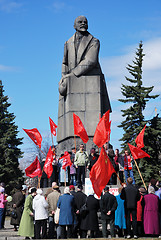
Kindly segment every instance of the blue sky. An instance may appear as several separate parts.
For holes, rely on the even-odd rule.
[[[4,84],[5,94],[9,96],[9,100],[12,105],[9,110],[14,113],[16,117],[15,121],[18,126],[20,132],[18,137],[24,137],[24,144],[22,147],[24,150],[28,142],[28,137],[22,129],[38,128],[42,136],[50,135],[49,124],[49,115],[57,124],[58,106],[58,83],[61,77],[61,66],[63,55],[63,50],[64,42],[70,38],[75,32],[73,27],[74,19],[80,15],[84,15],[88,18],[89,26],[89,32],[100,40],[101,46],[99,58],[106,81],[113,111],[111,115],[112,125],[111,144],[116,148],[121,146],[119,140],[122,136],[122,130],[116,126],[122,121],[120,109],[128,107],[119,103],[117,99],[122,97],[120,91],[121,83],[126,83],[125,78],[128,74],[126,68],[127,64],[131,64],[140,40],[143,40],[145,57],[143,64],[143,80],[144,86],[154,86],[153,94],[161,94],[161,0],[137,0],[133,1],[121,0],[84,1],[66,0],[62,1],[48,0],[0,0],[0,78]],[[155,115],[154,110],[157,107],[157,112],[161,115],[161,96],[157,100],[153,100],[149,102],[145,111],[145,117],[148,119]]]

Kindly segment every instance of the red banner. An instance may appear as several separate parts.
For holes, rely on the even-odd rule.
[[[143,148],[144,146],[144,141],[143,141],[145,129],[146,128],[146,124],[135,140],[136,143],[138,148]]]
[[[83,124],[80,119],[77,115],[73,113],[73,117],[74,129],[74,134],[80,137],[84,143],[87,143],[89,139],[89,138],[85,129],[83,125]]]
[[[150,159],[150,155],[149,155],[145,152],[139,148],[136,147],[128,143],[128,145],[130,149],[132,155],[134,159],[138,159],[146,157],[149,157]]]
[[[50,147],[48,152],[44,166],[44,171],[47,175],[48,178],[50,178],[53,171],[53,165],[52,167],[53,157],[53,153],[51,149],[51,147]]]
[[[30,166],[25,169],[26,176],[31,177],[29,178],[37,177],[35,176],[41,177],[42,173],[40,163],[38,159],[38,157],[36,157],[36,158]]]
[[[32,140],[38,147],[39,145],[40,150],[41,149],[41,145],[42,139],[41,135],[37,129],[38,128],[35,128],[31,129],[23,129]]]
[[[99,198],[101,195],[102,191],[105,187],[109,181],[111,177],[112,173],[115,173],[115,170],[113,166],[106,153],[106,152],[102,146],[100,155],[97,161],[93,166],[90,173],[90,180],[91,180],[94,191],[97,195]]]
[[[55,137],[56,135],[56,130],[57,126],[49,116],[49,120],[51,132]]]

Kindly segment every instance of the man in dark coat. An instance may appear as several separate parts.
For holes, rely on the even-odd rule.
[[[128,185],[126,186],[128,187],[123,188],[120,196],[121,198],[121,199],[125,200],[125,211],[126,215],[127,231],[127,238],[131,238],[131,214],[132,216],[132,222],[134,238],[137,238],[137,201],[139,201],[141,196],[138,190],[135,186],[132,185],[133,180],[130,176],[127,180]]]
[[[115,196],[109,193],[109,188],[107,185],[104,190],[105,194],[104,195],[102,194],[100,202],[101,215],[102,225],[102,230],[103,238],[107,238],[107,224],[110,224],[110,231],[111,237],[115,237],[115,230],[114,226],[115,216],[115,211],[117,208],[117,201]]]
[[[15,220],[12,216],[11,219],[11,225],[14,225],[14,231],[17,231],[17,226],[19,226],[23,210],[24,203],[25,201],[25,197],[22,192],[21,190],[22,190],[21,184],[20,186],[19,184],[16,188],[17,190],[13,196],[12,200],[13,206],[12,204],[13,208],[14,209],[15,209],[17,214],[17,218]]]
[[[77,191],[74,197],[76,210],[77,222],[77,226],[76,228],[78,232],[79,230],[79,234],[81,238],[87,237],[86,236],[86,231],[82,230],[80,230],[81,218],[82,216],[80,214],[80,210],[82,206],[86,203],[87,195],[82,192],[83,188],[83,186],[82,185],[78,185],[77,190]]]

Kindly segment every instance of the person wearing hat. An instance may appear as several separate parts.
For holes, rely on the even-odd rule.
[[[36,188],[32,187],[31,190],[29,189],[30,194],[27,197],[25,201],[24,210],[22,215],[18,232],[18,236],[19,235],[27,238],[24,239],[30,239],[30,237],[34,238],[34,220],[33,215],[34,217],[33,209],[33,205],[32,207],[33,201],[33,199],[36,195]]]
[[[140,187],[139,190],[139,192],[141,196],[139,201],[137,201],[137,221],[138,235],[139,237],[143,237],[144,235],[143,219],[143,209],[142,202],[143,198],[147,193],[146,189],[144,187]]]
[[[46,239],[47,235],[47,228],[48,210],[48,204],[43,195],[41,194],[43,193],[41,189],[37,189],[36,193],[37,193],[33,200],[33,209],[35,212],[34,216],[35,222],[35,237],[36,239],[40,239],[41,237],[41,229],[42,231],[42,239]]]
[[[70,193],[71,194],[75,197],[76,193],[75,190],[75,186],[74,185],[70,185],[69,187]]]
[[[76,209],[76,213],[77,225],[75,229],[80,236],[80,238],[84,238],[82,237],[86,236],[86,230],[84,230],[80,229],[81,220],[82,216],[80,214],[80,210],[82,206],[86,203],[87,196],[84,192],[83,194],[83,187],[80,183],[77,187],[77,191],[74,197],[75,205]]]
[[[112,238],[116,237],[115,236],[115,211],[117,208],[117,201],[115,196],[109,193],[109,188],[107,185],[104,190],[104,194],[101,195],[100,206],[101,212],[102,230],[103,238],[107,238],[107,224],[110,224],[110,233]]]
[[[70,192],[69,187],[65,187],[64,190],[64,194],[60,196],[58,201],[57,206],[60,210],[59,220],[59,224],[61,228],[61,238],[63,239],[68,238],[72,238],[73,229],[74,221],[74,196],[70,195]],[[66,229],[67,227],[67,231],[66,233]]]
[[[49,230],[48,235],[49,239],[57,238],[56,237],[56,229],[57,227],[54,221],[54,218],[55,212],[57,208],[57,203],[60,196],[61,195],[59,190],[59,186],[54,182],[52,185],[52,192],[48,194],[47,198],[47,202],[49,206],[48,205],[49,219]]]
[[[14,231],[17,231],[17,226],[19,226],[22,214],[22,212],[25,200],[25,195],[23,195],[22,191],[22,187],[19,183],[16,188],[17,190],[14,194],[12,198],[12,208],[16,211],[17,217],[16,219],[12,217],[11,216],[11,220],[10,224],[13,225],[14,225]]]

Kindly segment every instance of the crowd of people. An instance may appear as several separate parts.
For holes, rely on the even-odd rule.
[[[85,178],[88,170],[90,171],[99,158],[99,154],[92,148],[89,155],[84,149],[84,145],[82,143],[78,152],[73,148],[71,154],[72,165],[68,168],[67,173],[69,178],[67,182],[70,185],[62,187],[62,183],[58,174],[58,168],[59,160],[56,159],[55,148],[53,145],[53,163],[55,167],[51,179],[48,181],[42,179],[41,184],[42,188],[30,187],[28,190],[26,186],[16,185],[16,191],[12,197],[12,203],[11,224],[14,228],[14,231],[18,231],[18,235],[25,237],[27,239],[47,239],[84,238],[88,237],[93,238],[101,237],[106,238],[110,235],[112,237],[125,237],[128,239],[132,237],[136,238],[144,236],[161,236],[161,209],[160,205],[161,197],[161,184],[152,178],[146,190],[143,186],[139,188],[135,185],[132,163],[132,158],[127,150],[122,157],[117,148],[114,153],[113,147],[106,144],[104,146],[108,156],[120,178],[122,183],[118,189],[118,193],[115,197],[110,191],[111,185],[117,184],[116,179],[116,174],[112,175],[110,180],[102,192],[100,199],[94,194],[93,189],[86,195],[84,191]],[[5,183],[0,183],[0,229],[4,228],[5,215],[7,199],[5,196]],[[43,189],[44,185],[49,188]],[[55,177],[56,181],[52,181]]]
[[[28,190],[24,196],[24,190],[17,185],[17,190],[13,196],[12,205],[16,212],[17,216],[11,216],[11,223],[14,227],[14,231],[18,231],[18,235],[25,237],[25,239],[45,239],[86,238],[95,238],[99,237],[108,238],[109,234],[113,238],[117,236],[120,237],[125,237],[128,239],[149,236],[160,237],[161,221],[161,213],[160,209],[161,193],[161,182],[158,186],[154,185],[154,179],[149,183],[148,190],[142,187],[138,189],[133,183],[133,179],[129,176],[127,179],[127,184],[125,184],[118,189],[118,195],[115,196],[110,193],[110,188],[107,184],[102,193],[100,199],[96,197],[92,189],[90,190],[88,197],[83,191],[83,186],[79,185],[76,187],[72,185],[62,188],[59,187],[56,182],[52,182],[52,187],[43,193],[43,190],[39,188],[37,189],[33,187]],[[0,220],[1,228],[3,227],[3,223],[2,217],[4,213],[1,208],[4,208],[5,204],[4,195],[4,188],[0,186]]]
[[[89,177],[89,173],[92,167],[97,161],[99,157],[99,153],[97,152],[95,148],[91,148],[89,155],[85,150],[83,144],[80,144],[78,152],[73,146],[70,153],[72,165],[67,167],[65,172],[62,167],[63,163],[63,157],[62,159],[63,154],[58,158],[56,154],[56,150],[55,146],[52,146],[53,156],[53,171],[49,180],[47,174],[43,171],[40,184],[41,188],[51,187],[52,182],[57,182],[61,187],[65,182],[69,186],[70,184],[75,186],[79,184],[84,185],[85,183],[85,177]],[[126,184],[128,176],[133,177],[133,184],[135,184],[135,181],[133,173],[133,160],[128,151],[129,150],[125,150],[125,154],[122,156],[117,148],[114,153],[113,146],[107,143],[103,145],[109,158],[114,168],[118,174],[121,182],[123,183],[125,180]],[[116,174],[113,174],[109,182],[110,185],[117,185],[117,179]],[[42,170],[46,159],[43,159],[41,163]]]

